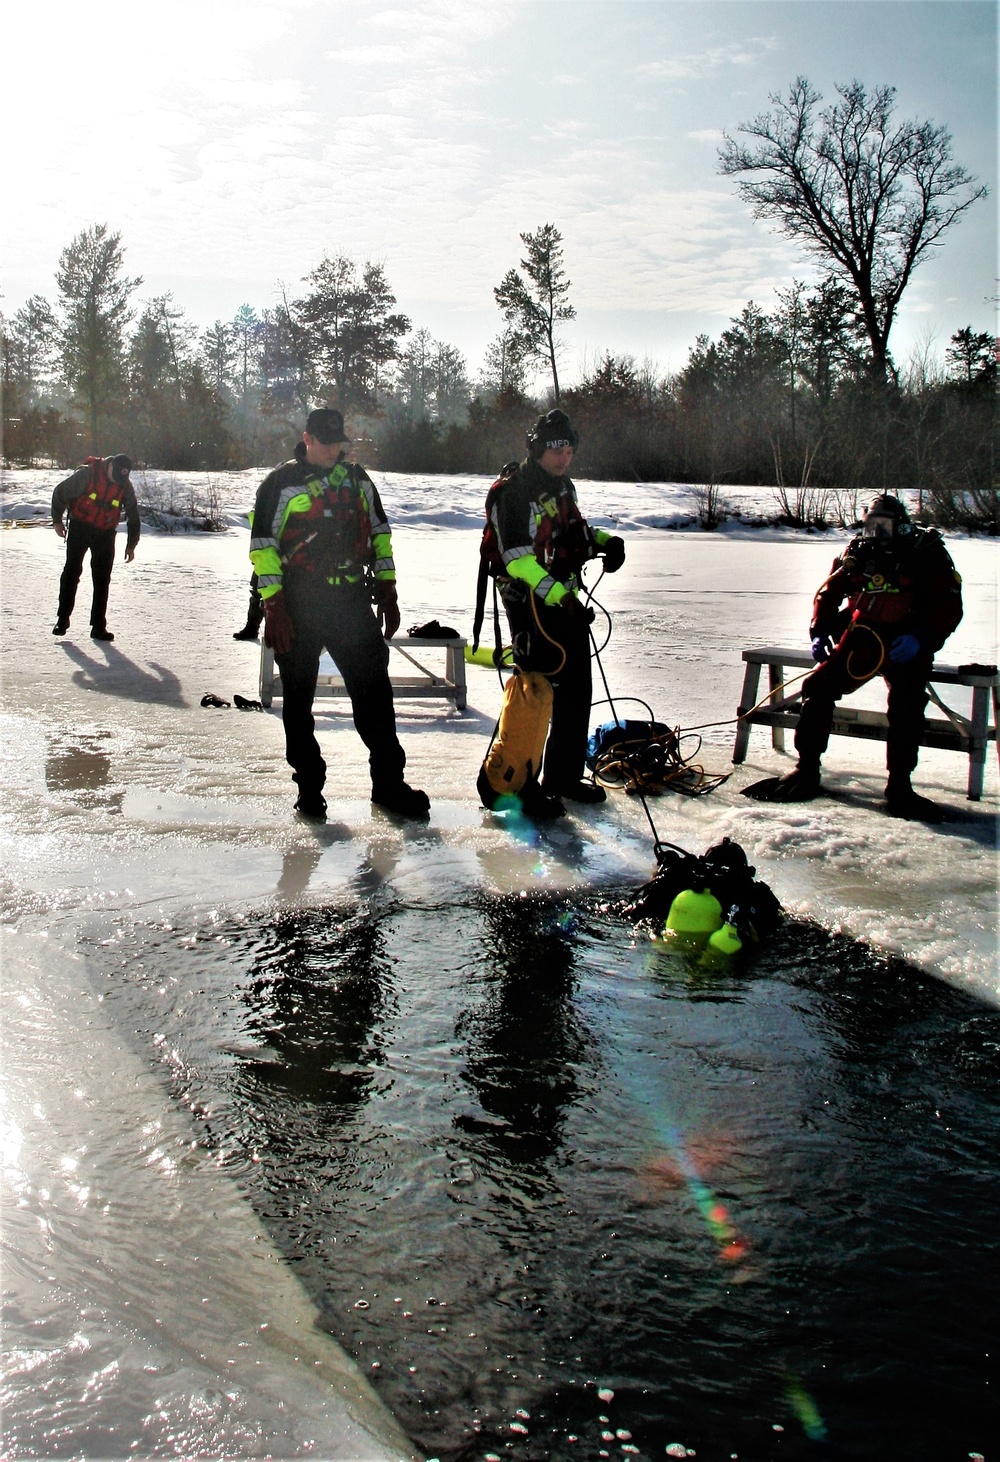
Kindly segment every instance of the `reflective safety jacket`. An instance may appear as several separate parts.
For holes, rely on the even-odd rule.
[[[491,513],[506,577],[525,585],[545,603],[553,606],[580,587],[579,575],[584,563],[598,555],[611,535],[604,530],[591,527],[581,513],[572,480],[565,476],[554,479],[529,457],[499,492]]]
[[[71,476],[56,486],[52,500],[52,517],[54,522],[61,522],[67,508],[72,519],[99,531],[116,532],[123,510],[128,526],[128,548],[132,549],[140,537],[141,523],[134,491],[130,482],[120,484],[114,481],[109,472],[109,459],[90,456]]]
[[[342,460],[328,470],[306,462],[304,443],[298,444],[294,457],[270,473],[259,487],[253,512],[250,557],[258,578],[258,589],[264,601],[282,589],[286,575],[317,575],[332,585],[361,583],[367,576],[392,583],[395,579],[390,530],[376,488],[362,467]]]
[[[849,623],[891,629],[894,635],[913,633],[932,654],[937,652],[962,619],[963,609],[960,577],[938,531],[909,527],[888,541],[856,536],[834,563],[830,574],[815,596],[810,637],[828,634],[838,640]]]

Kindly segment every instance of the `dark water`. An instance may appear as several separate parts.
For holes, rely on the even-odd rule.
[[[99,980],[123,1023],[156,1059],[318,1304],[325,1325],[354,1355],[417,1444],[431,1457],[516,1459],[694,1455],[701,1459],[995,1457],[1000,1431],[997,1316],[1000,1311],[1000,1013],[854,943],[790,924],[748,968],[707,970],[654,947],[595,903],[484,897],[473,903],[411,909],[389,900],[123,933],[94,953]]]

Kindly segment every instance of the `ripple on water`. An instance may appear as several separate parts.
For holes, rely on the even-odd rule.
[[[989,1366],[984,1328],[1000,1297],[995,1266],[985,1265],[1000,1193],[999,1014],[902,964],[802,924],[789,924],[751,964],[713,973],[664,953],[585,901],[485,897],[470,905],[417,908],[359,905],[254,913],[201,928],[136,929],[89,958],[108,1004],[192,1114],[203,1143],[231,1164],[261,1220],[316,1301],[325,1327],[349,1349],[416,1442],[436,1457],[768,1456],[780,1428],[782,1457],[806,1456],[821,1431],[854,1458],[986,1452]]]

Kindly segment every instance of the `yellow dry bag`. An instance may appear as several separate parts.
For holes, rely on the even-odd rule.
[[[519,793],[530,779],[537,778],[541,769],[542,757],[552,709],[553,693],[551,682],[539,672],[528,672],[515,668],[506,684],[498,731],[483,766],[484,778],[489,787],[498,797],[506,793]]]

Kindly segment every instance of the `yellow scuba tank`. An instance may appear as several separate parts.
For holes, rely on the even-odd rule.
[[[723,927],[722,906],[708,889],[703,888],[700,892],[693,889],[683,890],[677,894],[672,902],[665,925],[665,931],[680,934],[706,937]]]
[[[506,684],[497,734],[483,765],[485,780],[497,796],[507,793],[519,793],[529,780],[538,776],[552,709],[553,697],[552,685],[547,677],[538,672],[525,671],[515,668]]]

